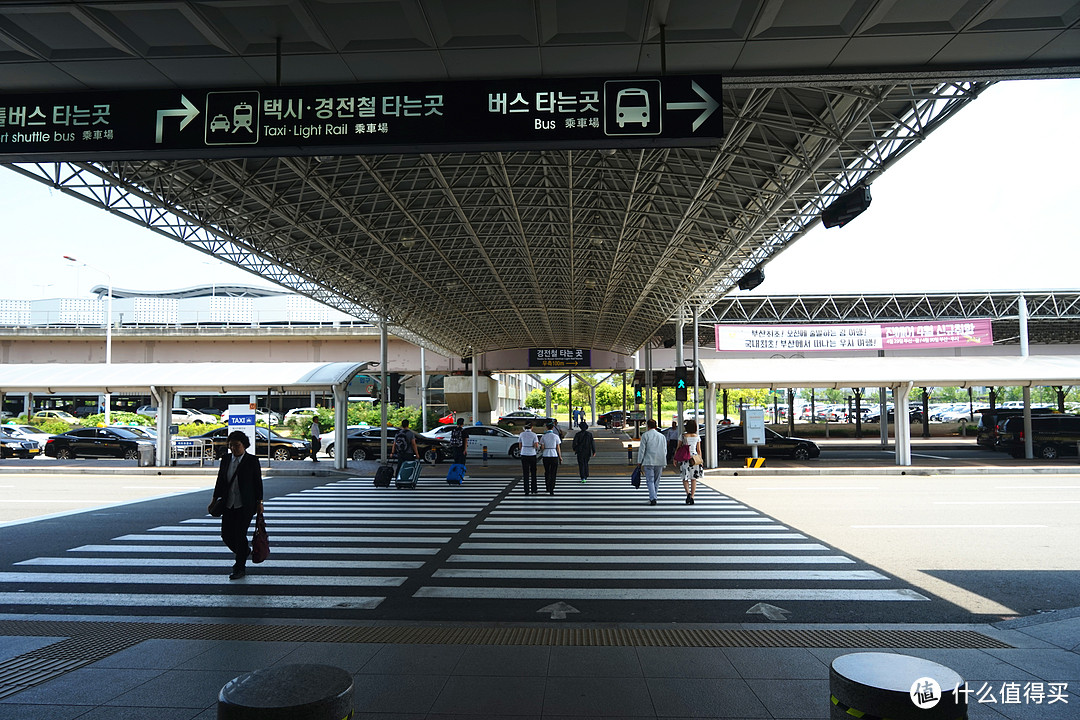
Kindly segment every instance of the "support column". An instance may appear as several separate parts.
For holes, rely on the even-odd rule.
[[[472,415],[472,424],[476,424],[479,420],[478,383],[478,376],[479,358],[473,349],[470,348],[472,363],[472,370],[471,397],[472,403],[471,407]]]
[[[650,343],[646,343],[645,348],[645,392],[646,420],[652,417],[653,410],[652,399],[652,351]]]
[[[381,428],[380,437],[380,459],[382,463],[388,461],[388,444],[387,431],[389,390],[388,383],[388,334],[387,323],[384,318],[380,324],[380,417]]]
[[[914,383],[909,382],[894,389],[894,402],[896,446],[896,464],[900,466],[911,466],[910,428],[910,423],[906,421],[909,415],[909,395]]]
[[[888,390],[884,387],[879,387],[879,424],[880,444],[883,449],[888,445],[887,391]]]
[[[151,387],[151,392],[158,406],[157,420],[156,467],[168,467],[171,462],[171,439],[169,433],[172,416],[172,409],[176,391],[170,388],[157,388]]]
[[[1033,445],[1030,400],[1030,382],[1022,388],[1024,439],[1025,459],[1033,459]],[[1028,310],[1025,296],[1021,294],[1018,301],[1020,353],[1025,358],[1029,356],[1028,333]]]
[[[421,422],[422,432],[428,431],[427,422],[427,390],[425,348],[420,346],[420,367],[421,371],[420,380],[421,414]]]
[[[348,405],[348,388],[349,380],[332,387],[334,402],[334,415],[335,419],[334,430],[334,444],[336,451],[333,461],[335,469],[344,471],[347,467],[348,455],[347,441]]]
[[[684,357],[683,339],[684,323],[684,312],[682,307],[680,307],[676,327],[676,342],[675,346],[676,354],[676,367],[684,367],[683,363]],[[679,427],[682,427],[684,420],[684,402],[676,399],[676,415]]]
[[[714,468],[718,466],[716,433],[717,421],[716,417],[717,385],[714,383],[708,383],[706,387],[705,398],[705,422],[709,438],[711,442],[706,443],[705,449],[706,455],[704,456],[707,468]]]

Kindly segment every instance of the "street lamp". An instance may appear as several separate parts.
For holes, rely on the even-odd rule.
[[[112,332],[112,307],[113,295],[111,274],[106,271],[84,262],[79,261],[73,257],[65,255],[64,259],[99,272],[105,275],[107,279],[108,289],[108,294],[106,318],[106,347],[105,364],[111,364]],[[106,392],[104,396],[104,405],[105,425],[111,424],[111,393]]]

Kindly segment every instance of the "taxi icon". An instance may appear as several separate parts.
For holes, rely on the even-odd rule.
[[[626,123],[637,123],[644,127],[648,126],[650,113],[650,99],[646,90],[639,88],[627,88],[617,91],[615,107],[617,124],[622,129]]]
[[[227,117],[222,114],[217,114],[210,123],[210,132],[226,131],[227,132],[231,130],[231,125]]]

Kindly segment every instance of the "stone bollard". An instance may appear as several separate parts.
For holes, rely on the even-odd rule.
[[[218,695],[217,720],[349,720],[352,716],[353,683],[350,674],[343,669],[327,665],[300,664],[260,669],[235,678],[224,685]]]
[[[830,667],[831,717],[835,720],[850,720],[854,717],[874,717],[895,720],[967,720],[967,706],[962,677],[949,668],[925,659],[893,653],[866,652],[843,655],[835,659]],[[960,693],[952,692],[959,687]]]

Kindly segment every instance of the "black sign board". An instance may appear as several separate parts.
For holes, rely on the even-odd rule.
[[[13,95],[0,95],[0,161],[147,158],[231,157],[550,148],[598,148],[708,145],[723,135],[720,75],[651,78],[551,78],[222,89],[188,89]]]
[[[529,349],[529,367],[556,368],[566,368],[589,367],[591,363],[591,350],[583,349],[539,348],[541,349]]]

